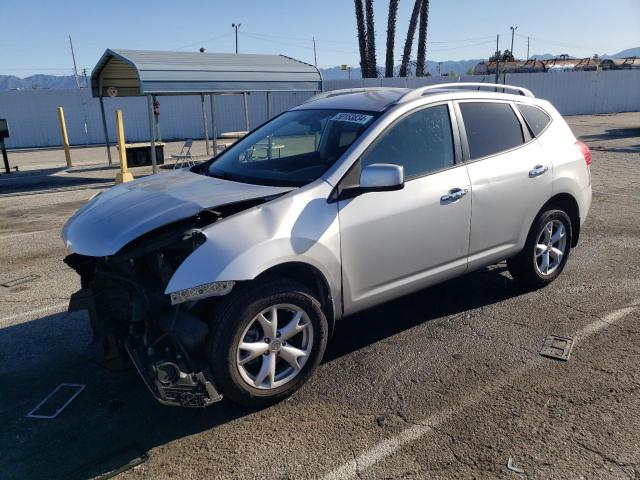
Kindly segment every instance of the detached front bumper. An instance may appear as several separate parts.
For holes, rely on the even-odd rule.
[[[151,362],[144,356],[155,356],[155,352],[141,352],[139,347],[134,346],[129,339],[125,344],[125,348],[138,372],[151,393],[159,402],[165,405],[187,407],[196,407],[203,408],[222,400],[222,395],[217,391],[212,382],[208,380],[204,372],[184,373],[178,364],[163,359]]]
[[[204,408],[223,399],[213,383],[203,354],[208,328],[200,319],[180,310],[178,306],[171,307],[163,316],[153,317],[156,321],[135,321],[140,314],[140,303],[133,298],[125,305],[130,311],[126,328],[122,328],[122,319],[117,323],[108,315],[116,309],[110,308],[105,312],[104,297],[112,297],[107,291],[95,292],[89,287],[72,294],[68,311],[87,310],[94,335],[92,346],[92,357],[95,362],[110,369],[123,369],[131,361],[154,397],[163,405]],[[122,307],[118,314],[124,313]]]

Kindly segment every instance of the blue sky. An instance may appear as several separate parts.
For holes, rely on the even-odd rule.
[[[89,72],[106,48],[118,48],[195,51],[202,45],[212,52],[231,52],[235,49],[232,22],[241,22],[239,41],[240,53],[280,53],[313,63],[312,35],[316,37],[318,66],[327,67],[344,63],[357,66],[358,59],[353,0],[294,1],[290,0],[173,0],[113,0],[109,1],[45,0],[0,0],[0,74],[13,74],[22,77],[36,73],[71,74],[71,62],[67,35],[72,34],[79,69],[86,67]],[[500,33],[500,49],[510,46],[510,25],[518,26],[514,49],[517,57],[526,56],[526,37],[531,36],[531,53],[567,53],[578,56],[616,52],[627,48],[640,46],[640,0],[534,0],[485,1],[459,0],[431,0],[427,56],[434,61],[487,57],[495,48],[495,34]],[[386,38],[387,0],[375,0],[378,64],[383,65]],[[413,0],[400,0],[396,46],[396,62],[400,57]]]

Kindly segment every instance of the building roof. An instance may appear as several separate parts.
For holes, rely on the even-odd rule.
[[[281,55],[235,54],[219,53],[178,52],[107,49],[93,70],[91,76],[92,96],[134,96],[152,94],[236,93],[255,91],[320,91],[322,79],[319,70],[312,65]]]
[[[534,58],[527,60],[518,60],[499,63],[500,71],[508,73],[527,73],[542,72],[558,70],[597,70],[597,61],[588,57],[586,58],[578,59],[556,58],[544,60],[538,60]],[[476,74],[493,74],[496,70],[496,61],[490,61],[488,62],[481,62],[477,64],[474,70]]]

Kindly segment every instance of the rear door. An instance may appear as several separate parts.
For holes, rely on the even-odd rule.
[[[551,160],[544,157],[542,149],[536,140],[532,138],[518,111],[511,102],[487,100],[457,101],[456,110],[461,120],[461,132],[472,190],[472,212],[469,254],[469,270],[505,258],[516,253],[523,247],[529,230],[539,209],[551,197],[552,189]]]

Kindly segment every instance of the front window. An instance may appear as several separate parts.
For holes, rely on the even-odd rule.
[[[317,179],[329,169],[352,144],[372,123],[378,114],[374,112],[363,112],[336,110],[293,110],[280,115],[231,146],[213,161],[208,168],[209,175],[240,182],[284,186],[301,186]]]

